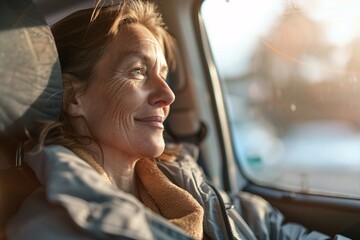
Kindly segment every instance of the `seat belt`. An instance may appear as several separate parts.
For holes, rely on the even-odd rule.
[[[257,240],[256,236],[255,235],[248,225],[240,215],[237,211],[234,206],[230,206],[232,207],[226,209],[227,212],[229,217],[233,220],[237,228],[239,228],[240,232],[249,240]]]

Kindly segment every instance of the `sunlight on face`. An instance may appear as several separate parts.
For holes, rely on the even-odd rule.
[[[124,156],[132,158],[153,157],[159,156],[163,152],[165,144],[163,138],[163,123],[169,112],[169,106],[174,100],[174,95],[165,81],[168,69],[163,52],[158,42],[148,29],[139,24],[130,24],[121,28],[118,34],[110,44],[101,58],[95,68],[94,80],[83,96],[84,114],[89,130],[100,143],[104,151],[110,150],[119,152]]]

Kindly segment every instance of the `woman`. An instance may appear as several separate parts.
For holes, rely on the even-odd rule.
[[[58,50],[63,76],[63,106],[60,120],[56,122],[46,122],[38,139],[27,144],[29,151],[26,156],[27,163],[32,167],[45,188],[37,190],[25,203],[22,209],[8,229],[8,239],[27,239],[30,235],[32,239],[105,238],[117,236],[140,239],[165,238],[185,238],[189,236],[200,240],[203,236],[202,220],[203,210],[199,203],[187,192],[171,183],[157,167],[155,159],[170,160],[173,150],[164,151],[163,124],[169,112],[169,107],[175,98],[165,79],[172,64],[173,40],[165,29],[162,19],[152,3],[137,1],[122,1],[120,5],[83,10],[70,15],[53,26],[52,30]]]
[[[173,40],[166,31],[161,17],[153,4],[136,0],[123,0],[120,5],[83,10],[70,15],[53,26],[52,30],[58,50],[63,75],[63,107],[59,122],[45,122],[39,136],[27,144],[26,162],[34,171],[42,186],[33,192],[7,227],[7,239],[214,239],[295,239],[308,236],[323,240],[327,237],[318,233],[307,233],[305,228],[292,224],[282,225],[283,216],[261,198],[245,193],[238,194],[239,204],[248,226],[235,210],[225,209],[224,200],[218,191],[207,182],[203,173],[196,164],[197,150],[191,145],[178,146],[174,149],[165,148],[163,136],[163,123],[169,112],[169,107],[175,96],[165,81],[167,73],[173,65]]]

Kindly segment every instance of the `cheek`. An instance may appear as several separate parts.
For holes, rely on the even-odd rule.
[[[107,100],[107,106],[104,106],[106,113],[111,115],[110,120],[111,122],[116,123],[117,126],[121,126],[124,125],[124,127],[132,121],[134,113],[141,107],[142,103],[136,96],[136,85],[131,82],[125,82],[122,84],[109,84],[108,89],[106,96],[104,96]]]

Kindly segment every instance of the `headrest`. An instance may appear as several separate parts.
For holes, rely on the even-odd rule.
[[[27,128],[30,132],[34,130],[36,120],[43,119],[58,119],[62,101],[62,87],[60,66],[54,41],[49,28],[44,18],[35,5],[29,0],[1,0],[0,3],[0,135],[13,138],[24,139],[25,137],[24,129]]]

